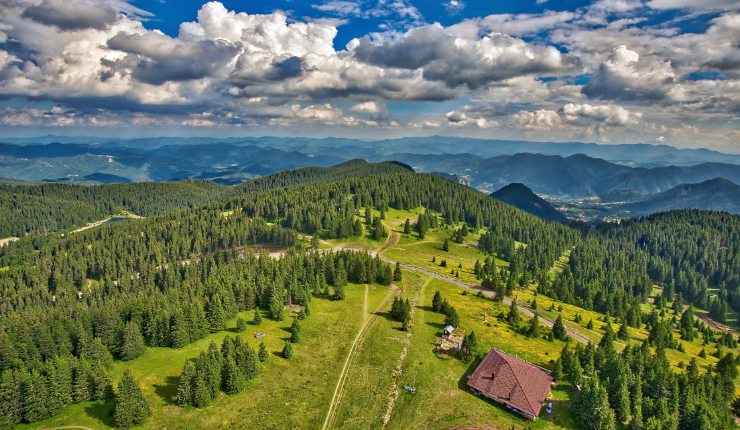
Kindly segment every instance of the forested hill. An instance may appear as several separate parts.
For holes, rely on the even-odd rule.
[[[329,167],[308,167],[278,172],[255,179],[234,187],[242,192],[265,191],[270,189],[294,185],[307,184],[320,182],[325,183],[338,181],[350,178],[360,178],[368,176],[402,172],[406,171],[413,172],[411,167],[403,163],[392,161],[388,161],[371,164],[361,159],[354,159]]]
[[[650,195],[621,206],[637,215],[647,214],[675,209],[699,209],[725,211],[736,214],[740,212],[740,186],[723,178],[716,178],[695,184],[682,184],[661,193]]]
[[[427,207],[423,220],[444,213],[450,223],[465,221],[472,226],[490,226],[486,243],[519,270],[534,273],[548,269],[562,252],[578,240],[578,232],[561,224],[549,223],[436,175],[411,173],[401,166],[403,172],[353,178],[337,182],[281,187],[139,220],[90,229],[61,238],[54,235],[36,250],[12,261],[9,268],[0,272],[0,336],[0,371],[8,387],[21,382],[26,389],[1,391],[2,414],[16,422],[34,422],[53,415],[71,403],[106,399],[112,358],[131,361],[145,351],[144,336],[151,346],[179,348],[225,328],[225,322],[241,311],[260,306],[273,312],[273,318],[282,318],[285,303],[309,305],[312,296],[332,285],[336,295],[347,280],[388,284],[393,280],[392,267],[365,253],[353,252],[296,254],[292,252],[280,260],[257,258],[245,248],[252,242],[291,247],[298,243],[298,232],[334,239],[360,235],[364,229],[380,229],[373,234],[388,235],[378,218],[368,216],[361,222],[361,207],[408,209]],[[8,264],[7,256],[28,246],[34,235],[0,248],[0,266]],[[33,387],[56,387],[48,403]],[[72,396],[72,379],[57,381],[58,375],[74,376],[76,394]],[[514,240],[528,244],[515,248]]]
[[[553,221],[566,222],[567,218],[560,212],[553,208],[551,204],[535,194],[532,190],[523,184],[519,183],[512,183],[493,193],[490,196],[496,199],[519,208],[527,212],[543,219]]]
[[[23,185],[19,186],[0,185],[0,238],[14,236],[21,237],[27,234],[46,234],[64,229],[83,226],[90,222],[97,221],[116,213],[117,209],[123,207],[138,215],[146,217],[205,204],[212,201],[226,199],[246,193],[299,184],[336,181],[352,177],[360,177],[411,170],[408,166],[394,162],[368,163],[363,160],[352,160],[330,167],[309,167],[276,173],[250,181],[235,187],[230,187],[203,180],[175,182],[144,182],[128,184],[113,184],[89,186],[62,184]]]
[[[543,282],[540,293],[624,319],[631,325],[640,323],[638,304],[645,302],[653,289],[653,282],[662,285],[663,295],[669,303],[678,300],[707,310],[716,321],[725,322],[728,304],[740,311],[740,217],[729,213],[699,210],[676,210],[622,221],[621,224],[604,223],[587,233],[585,239],[578,244],[570,255],[569,269],[551,283]]]

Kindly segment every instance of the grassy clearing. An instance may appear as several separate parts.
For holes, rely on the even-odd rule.
[[[386,412],[390,391],[394,378],[391,372],[395,369],[404,346],[403,340],[407,333],[401,330],[401,324],[393,319],[388,306],[379,316],[365,338],[348,378],[346,391],[338,410],[334,428],[371,429],[382,427],[383,416]],[[402,298],[412,300],[417,291],[422,287],[424,279],[411,273],[405,276]]]
[[[160,348],[148,348],[144,355],[130,362],[116,362],[111,377],[116,384],[125,369],[129,369],[140,382],[154,414],[141,428],[161,429],[212,428],[320,428],[324,420],[330,399],[353,339],[364,324],[367,311],[377,309],[389,292],[389,287],[375,286],[367,289],[367,305],[365,305],[365,285],[350,284],[346,288],[346,301],[336,302],[316,296],[311,305],[312,315],[303,323],[302,341],[295,345],[296,357],[289,362],[278,355],[289,336],[290,317],[280,323],[266,318],[260,327],[249,326],[248,331],[243,334],[254,349],[260,344],[252,335],[256,331],[267,333],[265,344],[272,354],[259,377],[249,383],[244,392],[233,396],[222,396],[206,408],[180,408],[172,403],[171,398],[176,392],[180,373],[185,362],[193,359],[213,341],[220,344],[226,334],[234,336],[235,319],[229,322],[228,331],[213,334],[204,339],[180,349]],[[43,428],[77,425],[97,429],[106,429],[115,425],[111,415],[113,402],[103,405],[88,403],[75,405],[55,417],[19,428]],[[253,311],[239,314],[244,318],[252,321]]]
[[[415,323],[408,353],[403,365],[403,375],[400,379],[400,386],[413,384],[415,375],[417,393],[413,394],[401,391],[395,405],[388,428],[393,429],[419,428],[442,429],[458,426],[496,426],[507,429],[514,425],[518,428],[549,429],[577,428],[570,418],[567,408],[556,405],[569,400],[570,391],[565,387],[553,391],[556,406],[554,415],[543,413],[540,420],[532,422],[495,403],[472,395],[465,384],[465,375],[473,372],[479,362],[468,363],[452,358],[441,358],[435,354],[434,340],[440,336],[444,323],[444,315],[431,311],[431,301],[436,289],[457,309],[461,317],[461,328],[467,332],[475,331],[479,339],[482,352],[487,352],[492,346],[514,353],[536,364],[549,367],[550,360],[557,357],[564,344],[559,341],[551,342],[541,339],[529,339],[513,332],[507,324],[499,322],[490,316],[508,309],[505,305],[471,295],[462,295],[462,289],[446,282],[433,278],[423,291],[416,310]],[[489,307],[487,323],[482,322],[483,306]]]

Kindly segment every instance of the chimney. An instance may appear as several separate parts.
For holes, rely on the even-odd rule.
[[[492,380],[495,379],[496,372],[494,370],[492,373]]]

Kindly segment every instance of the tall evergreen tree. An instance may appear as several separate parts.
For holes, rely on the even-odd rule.
[[[558,315],[558,317],[553,325],[552,330],[553,335],[556,339],[561,340],[566,340],[567,336],[567,331],[564,325],[564,321],[563,320],[562,315]]]
[[[138,325],[134,321],[129,321],[123,330],[121,342],[119,349],[119,355],[122,361],[127,361],[132,360],[142,355],[146,349],[144,342],[144,340]]]
[[[225,330],[227,317],[226,317],[220,296],[217,292],[211,298],[209,303],[207,315],[208,315],[208,320],[210,324],[210,329],[211,333],[214,333]]]
[[[195,377],[195,369],[191,363],[187,361],[184,366],[179,380],[177,394],[176,393],[177,403],[181,406],[189,406],[193,405],[193,397],[194,395],[193,388]]]
[[[282,354],[283,358],[288,359],[288,360],[293,358],[294,354],[293,348],[290,342],[286,342],[284,347],[282,351]]]
[[[124,429],[132,427],[143,423],[151,414],[151,409],[148,402],[142,392],[138,381],[132,377],[131,370],[126,370],[122,376],[118,386],[118,392],[116,396],[116,406],[114,414],[117,426]]]
[[[295,343],[299,342],[300,338],[300,334],[301,328],[299,320],[296,318],[294,318],[290,329],[291,335],[290,342]]]
[[[514,299],[511,304],[510,307],[509,312],[507,316],[507,320],[510,324],[515,325],[516,325],[520,322],[520,318],[518,309],[516,299]]]

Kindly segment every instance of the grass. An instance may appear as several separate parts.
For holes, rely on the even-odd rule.
[[[491,315],[509,309],[504,305],[472,295],[461,295],[462,289],[437,279],[432,279],[420,294],[409,350],[402,367],[403,372],[398,386],[413,385],[415,377],[417,391],[414,395],[401,390],[395,403],[388,428],[393,429],[419,428],[444,429],[459,426],[496,426],[507,429],[514,425],[518,428],[549,429],[577,428],[570,418],[567,408],[557,406],[553,415],[543,414],[536,423],[511,412],[500,405],[471,394],[465,382],[465,375],[472,373],[479,362],[466,362],[452,358],[441,358],[435,352],[434,340],[440,336],[444,323],[444,315],[432,311],[430,304],[435,291],[439,291],[459,312],[461,319],[461,327],[467,334],[474,330],[479,340],[481,352],[485,353],[493,346],[514,353],[519,350],[519,356],[541,366],[550,366],[550,360],[557,357],[564,344],[560,341],[550,342],[543,339],[529,339],[513,332],[507,324],[496,321]],[[553,391],[553,397],[566,404],[569,400],[570,391],[564,387]],[[489,307],[489,323],[482,322],[483,306]]]
[[[353,339],[364,324],[366,309],[375,310],[389,293],[389,287],[378,286],[367,288],[367,308],[365,304],[365,285],[350,284],[345,288],[346,300],[338,302],[319,297],[314,298],[311,305],[312,315],[303,322],[302,341],[295,345],[296,358],[289,361],[278,356],[289,336],[290,317],[279,323],[265,317],[260,327],[250,326],[243,336],[255,350],[260,342],[252,337],[254,331],[267,333],[263,339],[271,355],[260,376],[248,383],[244,392],[233,396],[222,396],[206,408],[179,408],[171,400],[176,391],[180,373],[185,362],[193,359],[213,341],[220,345],[226,335],[234,336],[235,319],[229,322],[227,331],[213,334],[204,339],[180,349],[150,348],[140,357],[129,362],[116,362],[111,375],[115,385],[125,369],[129,369],[140,382],[144,393],[152,407],[153,415],[142,427],[155,429],[218,428],[321,428],[341,369]],[[97,429],[107,429],[114,425],[111,414],[113,401],[105,405],[90,403],[74,405],[55,417],[20,428],[58,427],[76,425]],[[253,311],[240,313],[241,317],[252,321]]]

